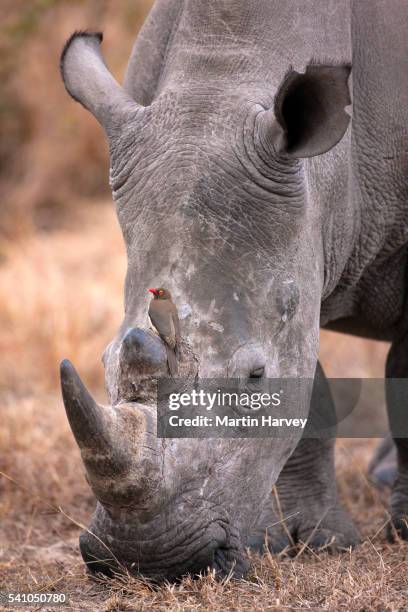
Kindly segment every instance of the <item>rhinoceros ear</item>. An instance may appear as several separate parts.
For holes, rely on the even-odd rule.
[[[69,94],[91,112],[98,120],[109,135],[140,108],[116,81],[108,69],[101,54],[100,47],[103,37],[99,32],[80,31],[74,33],[65,44],[60,61],[61,74],[66,88]]]
[[[261,114],[259,127],[263,141],[272,145],[274,150],[294,158],[306,158],[322,154],[328,151],[340,141],[349,125],[350,117],[344,109],[351,103],[348,85],[348,79],[351,69],[350,65],[331,65],[310,64],[304,74],[292,70],[286,75],[277,93],[273,108]]]

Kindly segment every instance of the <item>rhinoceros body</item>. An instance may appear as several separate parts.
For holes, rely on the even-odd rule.
[[[87,392],[69,361],[62,364],[62,387],[68,416],[98,503],[89,531],[81,536],[81,552],[90,569],[108,572],[121,566],[154,578],[172,578],[211,567],[222,573],[243,574],[248,566],[245,547],[280,549],[296,541],[345,547],[358,543],[358,533],[337,500],[332,439],[301,439],[301,430],[283,438],[247,439],[161,439],[156,438],[155,380],[166,374],[166,355],[161,339],[148,330],[146,288],[164,286],[170,289],[181,316],[182,337],[179,375],[190,381],[196,377],[247,380],[253,378],[325,379],[317,360],[320,325],[392,342],[386,376],[407,376],[405,295],[408,230],[407,167],[406,2],[395,0],[311,0],[305,4],[296,0],[158,0],[134,44],[123,88],[113,79],[100,53],[100,34],[75,33],[64,49],[61,66],[67,91],[96,116],[106,132],[110,153],[110,183],[128,254],[124,322],[103,356],[110,408],[98,406]],[[392,498],[392,521],[405,539],[408,535],[403,519],[408,510],[408,451],[406,441],[398,441],[399,475]],[[308,417],[310,394],[296,406],[299,418]],[[283,529],[282,516],[291,517]]]

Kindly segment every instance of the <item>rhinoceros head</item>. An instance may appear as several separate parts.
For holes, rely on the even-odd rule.
[[[124,322],[103,356],[110,407],[100,406],[92,399],[69,362],[62,363],[62,390],[70,424],[81,451],[88,478],[98,503],[90,528],[81,537],[81,551],[90,569],[108,573],[119,567],[157,578],[172,578],[209,567],[241,575],[248,565],[244,552],[284,463],[297,444],[300,432],[281,439],[157,439],[156,434],[155,380],[166,375],[166,354],[161,339],[149,329],[147,287],[168,287],[179,310],[182,337],[179,375],[191,381],[198,377],[247,380],[252,378],[295,377],[313,378],[317,359],[320,305],[324,278],[319,206],[312,206],[302,158],[317,156],[334,146],[346,131],[349,117],[343,110],[348,103],[347,67],[310,64],[303,73],[285,69],[263,79],[239,79],[213,56],[197,63],[200,69],[184,73],[180,66],[164,65],[155,93],[143,106],[132,92],[133,82],[121,88],[106,67],[100,51],[101,35],[79,32],[68,41],[62,57],[62,73],[68,93],[94,114],[106,132],[110,153],[110,183],[128,254]],[[308,401],[299,402],[298,417],[308,415]]]

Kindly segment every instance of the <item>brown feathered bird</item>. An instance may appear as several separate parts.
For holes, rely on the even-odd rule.
[[[180,324],[177,309],[172,300],[171,292],[163,288],[154,289],[150,287],[149,292],[153,293],[153,298],[150,303],[148,313],[152,324],[155,328],[164,342],[166,348],[168,365],[170,373],[172,377],[176,376],[178,371],[178,361],[180,337]]]

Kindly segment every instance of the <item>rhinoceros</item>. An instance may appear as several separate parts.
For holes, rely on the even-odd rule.
[[[61,364],[62,391],[68,418],[98,504],[89,527],[80,535],[80,548],[88,569],[109,574],[121,569],[156,579],[171,579],[210,568],[217,573],[243,576],[249,566],[247,548],[279,550],[302,541],[312,547],[348,548],[359,543],[359,534],[346,510],[339,504],[335,481],[333,437],[305,438],[300,430],[289,436],[262,438],[159,439],[156,435],[155,381],[166,375],[166,352],[161,339],[148,328],[147,287],[168,287],[179,310],[182,332],[179,375],[187,380],[267,378],[325,379],[318,358],[320,326],[392,342],[385,376],[404,377],[408,374],[405,298],[408,231],[407,164],[407,4],[402,0],[245,0],[157,0],[136,40],[122,87],[111,75],[101,53],[102,34],[79,30],[67,41],[61,57],[62,76],[68,93],[95,116],[107,135],[110,159],[110,184],[127,251],[124,321],[103,356],[109,407],[96,404],[69,361]],[[395,433],[400,471],[391,498],[392,530],[408,540],[408,443]],[[296,407],[301,418],[308,415],[311,403],[307,398]],[[389,401],[391,426],[394,405]]]

